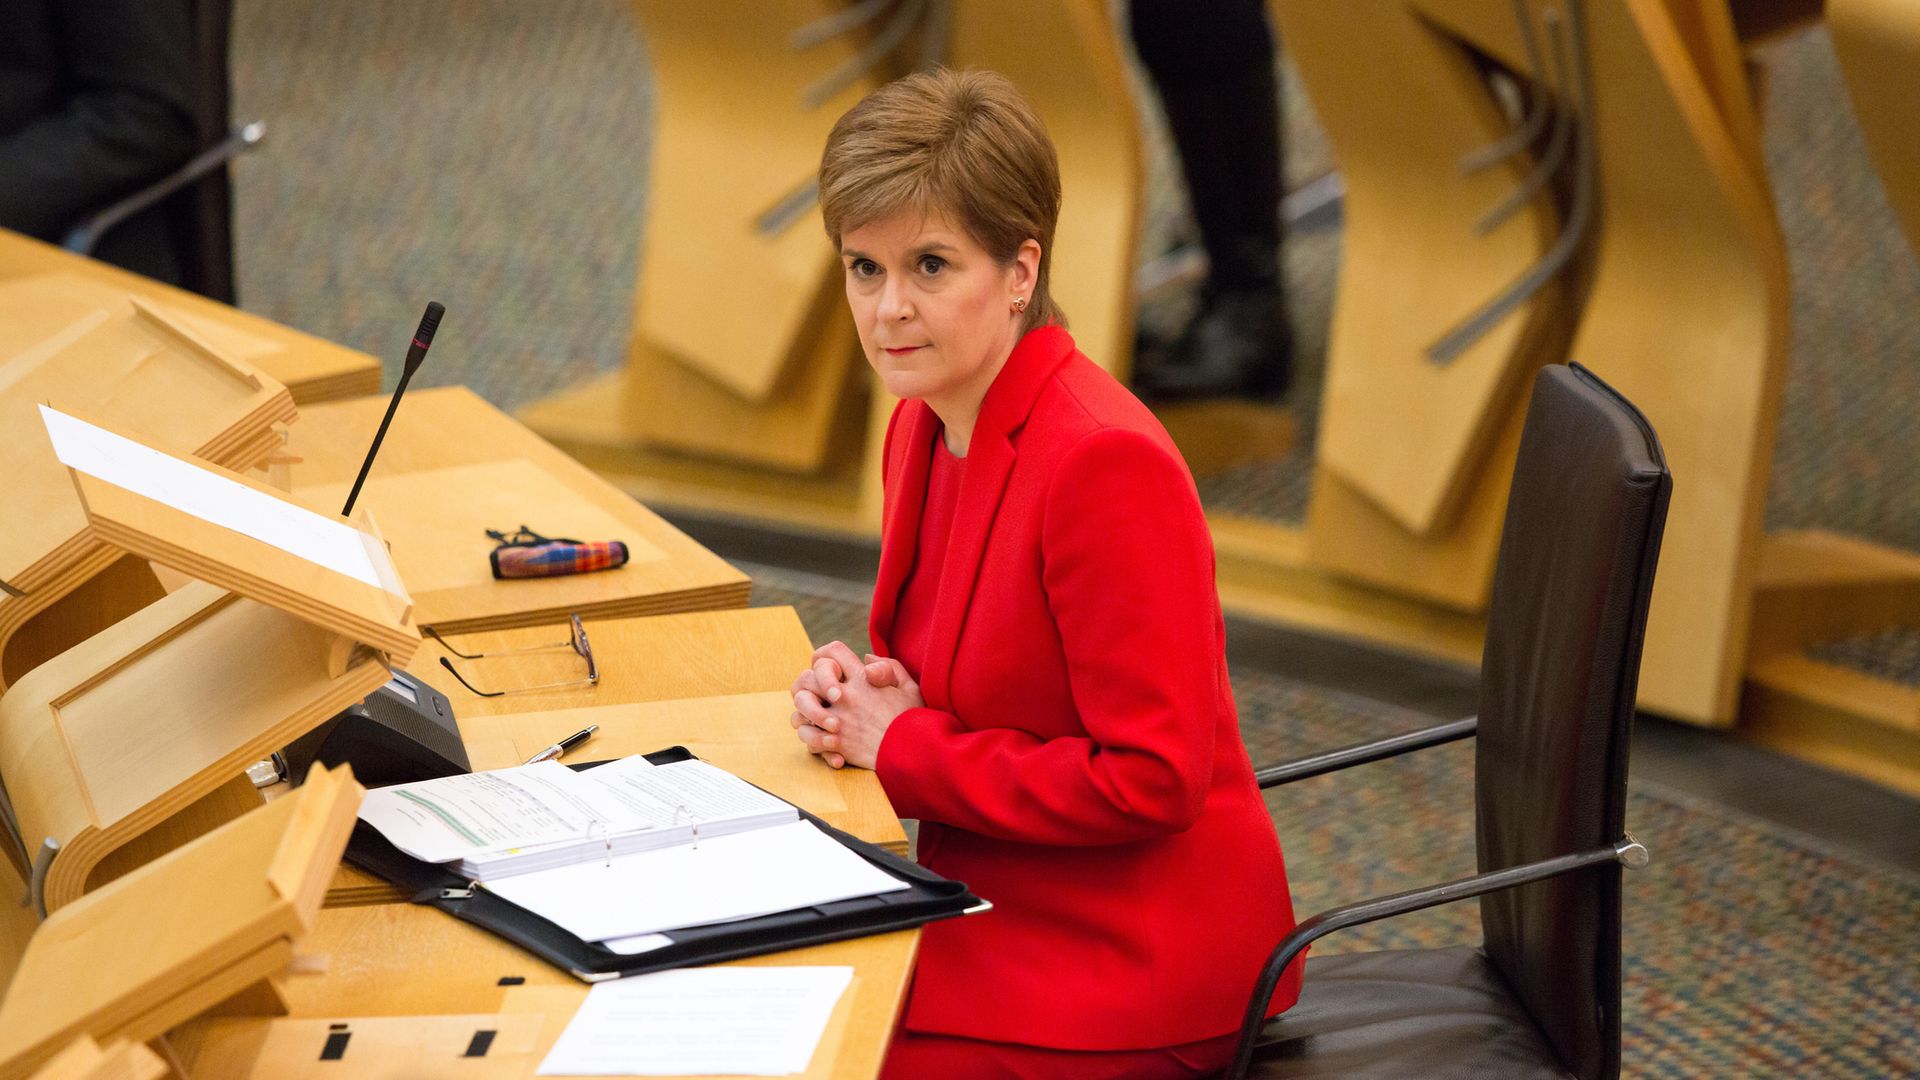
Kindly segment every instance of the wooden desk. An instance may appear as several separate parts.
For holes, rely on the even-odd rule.
[[[461,687],[438,666],[446,648],[428,638],[408,667],[449,695],[475,770],[516,764],[554,740],[597,721],[604,730],[573,756],[580,760],[651,751],[678,743],[812,810],[837,827],[904,856],[907,838],[872,772],[828,769],[810,757],[791,734],[786,689],[810,661],[812,645],[793,608],[779,607],[584,622],[601,672],[598,686],[480,698]],[[582,674],[585,668],[571,652],[452,661],[466,674],[480,672],[501,687],[559,681]],[[566,630],[557,625],[452,637],[454,647],[470,653],[565,640]],[[528,725],[545,712],[550,723]]]
[[[289,389],[298,405],[378,391],[382,369],[377,359],[206,298],[0,228],[0,356],[16,353],[21,343],[41,339],[64,324],[75,304],[84,309],[103,295],[118,298],[130,292],[181,312],[205,338],[236,356],[256,364]]]
[[[476,769],[522,761],[551,730],[575,730],[584,714],[603,728],[579,755],[618,754],[679,744],[815,811],[837,826],[899,852],[906,839],[872,772],[828,769],[810,758],[790,735],[784,691],[811,656],[811,643],[792,608],[761,608],[587,622],[587,629],[603,674],[598,686],[482,700],[454,685],[450,694]],[[542,1018],[537,1037],[522,1031],[524,1069],[483,1075],[529,1075],[583,999],[587,986],[495,937],[434,911],[403,903],[365,902],[376,881],[350,868],[341,869],[329,904],[301,947],[327,957],[325,975],[291,980],[286,988],[292,1014],[282,1021],[204,1018],[175,1030],[169,1042],[190,1069],[204,1065],[207,1076],[279,1076],[296,1061],[272,1056],[278,1046],[316,1047],[296,1064],[312,1061],[327,1018],[420,1017],[425,1024],[459,1024],[455,1017],[537,1012]],[[741,964],[851,964],[857,975],[833,1016],[807,1078],[862,1078],[876,1076],[911,973],[919,932],[907,931],[754,958]],[[560,639],[557,625],[468,635],[453,643],[467,653]],[[567,662],[571,653],[487,660],[489,677],[549,676],[539,665]],[[451,683],[436,663],[444,651],[429,640],[412,666],[439,685]],[[481,1075],[449,1070],[409,1076]]]
[[[633,616],[746,605],[751,584],[745,575],[464,387],[423,390],[405,397],[359,501],[380,522],[415,603],[418,622],[449,634],[555,622],[574,612],[589,617]],[[288,451],[301,460],[287,468],[287,479],[298,502],[337,512],[356,475],[388,401],[382,396],[305,408],[291,433]],[[484,530],[511,530],[524,523],[547,535],[627,541],[633,554],[629,565],[600,573],[547,579],[494,581],[485,562],[493,546]]]

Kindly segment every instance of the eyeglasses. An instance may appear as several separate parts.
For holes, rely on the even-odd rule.
[[[465,660],[478,660],[505,656],[520,655],[569,649],[584,659],[587,669],[586,678],[500,690],[482,690],[462,676],[449,659],[441,657],[440,662],[467,690],[481,697],[495,697],[509,694],[598,685],[598,670],[590,643],[580,617],[576,614],[570,616],[570,638],[558,643],[471,654],[456,649],[431,628],[423,628],[422,633],[432,638],[455,656]]]

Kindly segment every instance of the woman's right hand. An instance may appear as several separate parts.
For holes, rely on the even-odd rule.
[[[842,642],[835,641],[814,650],[812,665],[799,674],[790,688],[794,706],[790,721],[808,749],[834,768],[844,768],[845,758],[836,751],[819,749],[820,735],[838,732],[838,720],[832,715],[831,706],[842,697],[848,674],[836,656],[849,654],[852,650]],[[911,680],[897,661],[866,653],[863,666],[866,680],[872,687],[898,687]]]

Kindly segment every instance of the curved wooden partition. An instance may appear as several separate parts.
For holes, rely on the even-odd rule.
[[[842,293],[839,268],[808,192],[827,133],[840,113],[873,87],[935,55],[955,68],[987,67],[1010,76],[1034,104],[1058,147],[1066,197],[1053,251],[1054,291],[1087,355],[1122,375],[1129,368],[1132,339],[1131,275],[1139,204],[1138,126],[1108,6],[1100,0],[913,0],[857,5],[829,0],[635,1],[636,14],[653,59],[659,109],[633,338],[625,368],[530,406],[521,417],[538,432],[648,501],[839,532],[878,533],[878,429],[892,405],[865,370]],[[873,19],[796,45],[795,31],[870,9]]]
[[[0,698],[0,775],[6,775],[22,837],[32,852],[48,837],[62,845],[46,873],[44,897],[50,911],[259,803],[243,775],[246,766],[379,687],[389,676],[383,656],[369,652],[347,653],[341,664],[335,634],[276,609],[196,581],[29,673]]]
[[[1416,5],[1374,2],[1328,4],[1307,0],[1277,0],[1272,11],[1334,147],[1346,188],[1338,290],[1330,336],[1317,465],[1342,494],[1333,521],[1323,499],[1316,535],[1344,535],[1357,527],[1371,532],[1367,503],[1397,530],[1422,538],[1445,536],[1458,524],[1490,447],[1515,407],[1516,391],[1540,361],[1536,320],[1553,309],[1550,295],[1516,308],[1458,354],[1442,361],[1431,349],[1465,318],[1520,277],[1552,244],[1561,224],[1550,185],[1484,234],[1477,223],[1519,187],[1554,136],[1545,132],[1519,152],[1470,173],[1461,164],[1514,129],[1475,62],[1473,43],[1427,20]],[[1365,564],[1343,565],[1346,543],[1315,543],[1314,560],[1384,583],[1419,590],[1423,576],[1367,575]],[[1508,67],[1535,88],[1535,99],[1558,92],[1552,73],[1532,70],[1523,55]]]
[[[1531,355],[1508,360],[1510,379],[1545,361],[1577,358],[1644,408],[1664,442],[1677,480],[1641,673],[1642,706],[1702,723],[1732,720],[1743,663],[1773,433],[1786,357],[1788,302],[1784,247],[1753,149],[1758,143],[1748,98],[1725,59],[1739,54],[1728,18],[1680,21],[1667,0],[1525,0],[1525,12],[1539,26],[1555,17],[1580,50],[1591,87],[1583,125],[1593,141],[1594,224],[1570,293],[1579,303],[1551,317],[1572,342],[1543,333]],[[1475,447],[1480,486],[1450,530],[1421,533],[1417,520],[1353,479],[1370,471],[1405,478],[1400,462],[1424,449],[1445,458],[1461,444],[1420,441],[1444,421],[1392,423],[1393,410],[1451,412],[1447,430],[1467,430],[1474,419],[1465,396],[1434,393],[1415,404],[1380,390],[1378,402],[1343,388],[1451,376],[1421,368],[1424,357],[1356,349],[1340,330],[1435,320],[1429,293],[1384,287],[1388,281],[1445,279],[1465,273],[1461,248],[1429,239],[1459,228],[1459,210],[1423,204],[1420,193],[1456,184],[1457,162],[1426,149],[1435,103],[1464,95],[1459,73],[1437,63],[1362,67],[1379,42],[1448,40],[1516,73],[1534,69],[1509,0],[1424,0],[1327,5],[1276,0],[1275,8],[1349,179],[1348,234],[1325,407],[1325,432],[1352,431],[1342,414],[1369,411],[1374,439],[1347,442],[1321,473],[1343,483],[1317,487],[1309,514],[1310,548],[1340,572],[1462,608],[1479,608],[1496,549],[1505,482],[1516,404],[1485,415],[1493,427]],[[1507,346],[1517,358],[1528,340],[1516,334]],[[1364,381],[1344,369],[1375,366]]]
[[[1916,124],[1920,124],[1920,3],[1915,0],[1825,0],[1825,16],[1855,114],[1891,204],[1915,253],[1920,253],[1920,137],[1916,137]]]

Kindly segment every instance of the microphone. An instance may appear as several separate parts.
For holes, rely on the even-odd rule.
[[[340,516],[349,516],[397,409],[400,400],[411,378],[421,365],[436,333],[445,309],[441,303],[436,301],[428,303],[404,360],[402,374]]]

